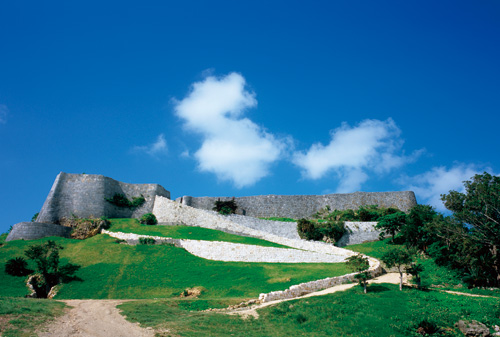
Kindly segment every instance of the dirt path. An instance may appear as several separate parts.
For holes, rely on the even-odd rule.
[[[41,337],[50,336],[64,337],[69,336],[112,337],[145,337],[154,336],[154,330],[150,328],[145,329],[136,324],[128,322],[119,312],[116,306],[126,301],[124,300],[65,300],[64,302],[71,307],[66,314],[60,317],[48,326],[40,330],[37,334]]]
[[[352,283],[350,284],[344,284],[336,286],[319,291],[307,294],[306,295],[294,298],[272,301],[256,305],[249,308],[237,309],[225,312],[224,313],[232,315],[239,315],[245,318],[251,316],[258,319],[259,315],[256,310],[265,307],[274,305],[278,303],[293,300],[311,297],[316,296],[320,296],[340,291],[343,291],[358,285],[357,283]],[[400,280],[400,275],[397,273],[389,273],[380,276],[368,281],[368,283],[388,283],[399,284]],[[405,275],[402,281],[406,283],[406,277]]]

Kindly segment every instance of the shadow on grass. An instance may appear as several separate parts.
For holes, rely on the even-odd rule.
[[[370,284],[368,288],[368,292],[379,293],[389,291],[391,291],[391,289],[386,286],[378,284]]]

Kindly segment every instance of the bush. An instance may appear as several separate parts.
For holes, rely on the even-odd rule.
[[[9,259],[6,264],[5,267],[5,272],[10,275],[15,276],[26,276],[33,272],[32,270],[28,269],[28,264],[25,259],[21,257],[16,257],[18,258]]]
[[[229,201],[221,201],[219,198],[218,200],[214,202],[214,206],[212,210],[213,210],[223,215],[235,214],[238,207],[235,201],[235,200],[234,196],[233,199]]]
[[[140,222],[141,224],[152,225],[156,225],[158,222],[156,216],[152,213],[146,213],[140,218]]]
[[[297,222],[297,227],[298,233],[300,238],[308,240],[321,240],[323,237],[322,233],[316,229],[314,223],[308,220],[304,219],[299,219]]]
[[[345,234],[346,230],[344,221],[328,221],[330,222],[325,222],[318,225],[317,231],[319,231],[323,237],[327,237],[329,239],[334,242],[336,242]]]
[[[105,198],[107,197],[103,198],[110,203],[118,207],[125,208],[136,208],[144,204],[145,200],[144,196],[142,195],[139,197],[133,197],[131,202],[125,195],[121,194],[114,194],[112,198]]]
[[[31,220],[31,222],[35,222],[39,214],[39,212],[38,212],[34,214]]]
[[[154,245],[156,242],[157,241],[152,238],[146,238],[143,237],[139,238],[139,244],[144,245]]]
[[[102,217],[98,219],[88,218],[79,218],[75,216],[69,218],[63,218],[60,220],[60,224],[66,227],[72,228],[71,238],[81,240],[89,238],[94,236],[100,233],[102,229],[108,229],[111,224],[106,217]]]

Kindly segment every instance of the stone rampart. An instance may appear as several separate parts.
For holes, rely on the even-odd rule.
[[[37,218],[36,222],[50,223],[58,224],[62,218],[74,216],[84,218],[94,217],[96,218],[104,216],[112,218],[124,218],[139,217],[146,213],[152,212],[156,194],[170,199],[170,193],[161,186],[157,184],[131,184],[120,182],[102,175],[72,174],[61,172],[56,178],[45,202]],[[134,197],[138,197],[143,195],[146,201],[142,206],[135,208],[125,208],[116,206],[105,200],[105,198],[111,198],[116,194],[124,194],[130,201]]]
[[[401,191],[397,192],[359,192],[344,194],[310,195],[268,195],[241,197],[234,198],[238,206],[240,214],[255,217],[288,217],[296,219],[303,218],[310,218],[312,214],[328,206],[333,210],[357,209],[361,206],[368,205],[378,205],[381,207],[394,207],[406,212],[417,204],[415,196],[412,191]],[[184,196],[176,200],[184,205],[206,210],[212,210],[215,201],[219,199],[223,201],[228,201],[233,199],[230,197],[198,197]]]
[[[71,228],[58,225],[54,224],[35,222],[21,222],[14,225],[8,235],[5,241],[17,240],[21,239],[26,240],[33,240],[45,237],[56,236],[62,237],[69,238],[72,230]]]
[[[346,233],[339,239],[336,245],[340,247],[344,247],[348,245],[358,244],[363,243],[369,241],[378,241],[381,231],[376,229],[377,222],[345,222]]]

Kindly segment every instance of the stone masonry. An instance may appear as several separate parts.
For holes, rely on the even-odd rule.
[[[71,228],[58,225],[54,224],[43,223],[37,222],[22,222],[14,225],[8,235],[5,241],[18,240],[16,239],[32,240],[52,236],[57,236],[62,237],[69,238],[72,230]]]
[[[412,191],[402,191],[398,192],[360,192],[344,194],[310,195],[266,195],[241,197],[235,198],[236,204],[238,205],[240,214],[255,217],[288,217],[296,219],[303,218],[310,218],[311,215],[328,206],[333,210],[357,209],[361,206],[368,205],[377,205],[381,207],[394,207],[406,212],[417,204],[415,196]],[[185,205],[206,210],[212,210],[215,201],[219,199],[223,201],[228,201],[232,199],[231,197],[197,197],[185,196],[175,200]]]
[[[100,175],[76,174],[70,174],[61,172],[56,178],[45,202],[40,212],[36,222],[51,223],[58,224],[63,217],[70,217],[75,216],[83,218],[93,217],[98,218],[104,216],[112,218],[117,217],[128,218],[135,217],[139,217],[146,213],[152,212],[155,196],[159,195],[170,199],[170,193],[161,186],[157,184],[128,184]],[[105,198],[111,198],[116,194],[124,194],[130,201],[134,197],[144,196],[146,200],[142,206],[134,209],[118,207],[105,200]]]

